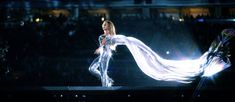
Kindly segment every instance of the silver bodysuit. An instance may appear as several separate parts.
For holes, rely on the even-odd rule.
[[[100,50],[99,48],[100,53],[99,51],[99,56],[92,62],[89,68],[89,71],[101,80],[102,86],[107,87],[108,87],[112,86],[113,82],[113,80],[109,77],[107,71],[108,73],[108,67],[110,59],[112,55],[112,49],[110,48],[111,44],[112,44],[110,38],[111,40],[111,36],[107,35],[109,36],[102,35],[100,37],[99,35]],[[107,40],[106,41],[104,45],[101,44],[103,39]]]

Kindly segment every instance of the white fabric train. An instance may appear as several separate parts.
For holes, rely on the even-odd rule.
[[[156,53],[149,47],[146,45],[141,41],[133,37],[129,37],[122,35],[114,35],[116,36],[109,37],[109,44],[114,45],[115,47],[119,45],[126,45],[129,50],[133,56],[138,66],[141,70],[144,73],[150,77],[157,80],[172,81],[176,81],[182,83],[190,83],[196,78],[194,77],[201,76],[206,77],[211,76],[231,66],[231,64],[228,58],[227,57],[227,61],[224,61],[223,58],[222,58],[218,56],[214,56],[209,59],[209,51],[205,52],[202,56],[196,59],[190,60],[171,60],[165,59],[160,56]]]

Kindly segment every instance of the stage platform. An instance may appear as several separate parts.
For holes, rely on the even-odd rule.
[[[197,90],[191,87],[155,87],[139,86],[135,87],[121,86],[106,87],[96,86],[36,86],[32,87],[26,86],[22,87],[5,87],[0,87],[1,91],[1,97],[0,101],[3,102],[60,102],[134,102],[142,100],[146,101],[155,102],[206,102],[213,101],[224,100],[225,102],[229,100],[233,100],[235,95],[234,91],[235,92],[233,88],[220,88],[214,87],[208,88],[204,88]]]

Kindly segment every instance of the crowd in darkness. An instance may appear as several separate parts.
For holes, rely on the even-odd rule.
[[[77,18],[70,16],[67,17],[62,15],[58,16],[46,15],[33,15],[32,19],[20,19],[12,21],[8,19],[16,19],[12,17],[8,17],[5,13],[5,17],[1,16],[0,35],[1,44],[5,44],[1,49],[7,46],[7,51],[4,56],[7,61],[1,61],[1,70],[0,80],[9,82],[16,82],[22,84],[39,84],[43,84],[74,85],[72,84],[81,85],[90,85],[89,80],[96,80],[89,73],[87,68],[95,56],[93,53],[98,46],[98,37],[102,32],[101,26],[102,22],[100,16],[85,16],[81,15]],[[194,39],[201,49],[202,52],[207,50],[211,43],[223,29],[235,27],[233,21],[219,21],[212,17],[202,16],[196,18],[184,17],[184,21],[174,20],[169,17],[148,17],[150,18],[128,17],[121,18],[114,15],[109,18],[116,24],[117,33],[124,34],[128,34],[131,36],[135,36],[147,44],[150,44],[149,40],[156,34],[168,34],[168,37],[174,37],[186,32],[190,32]],[[38,17],[40,21],[35,21]],[[6,70],[11,72],[6,73]],[[122,56],[118,58],[121,60]],[[2,66],[4,62],[5,66]]]

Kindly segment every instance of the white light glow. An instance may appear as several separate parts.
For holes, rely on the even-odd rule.
[[[166,51],[166,54],[169,55],[171,53],[168,51]]]
[[[40,18],[36,18],[35,21],[38,22],[40,21]]]
[[[180,17],[179,21],[182,22],[185,20],[181,18]]]
[[[142,42],[139,40],[133,37],[127,37],[123,35],[117,35],[113,37],[112,42],[115,42],[116,45],[126,45],[129,50],[133,56],[137,64],[141,70],[142,71],[147,75],[157,80],[171,81],[175,81],[183,83],[188,83],[192,82],[195,77],[200,75],[204,72],[203,76],[211,76],[226,68],[230,66],[230,64],[223,61],[222,61],[220,57],[214,57],[210,59],[210,63],[206,63],[208,62],[207,55],[208,57],[208,52],[205,52],[202,56],[197,59],[189,60],[168,60],[163,58],[156,53]]]

